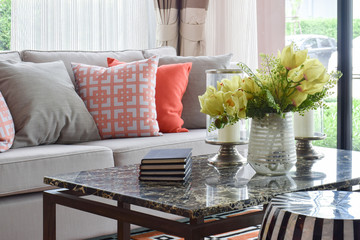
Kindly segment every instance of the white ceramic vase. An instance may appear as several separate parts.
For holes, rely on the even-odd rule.
[[[285,114],[285,118],[283,118],[278,114],[272,113],[267,115],[261,119],[252,119],[249,142],[247,161],[248,161],[257,173],[265,175],[284,175],[294,166],[297,160],[293,124],[292,113],[290,112]]]

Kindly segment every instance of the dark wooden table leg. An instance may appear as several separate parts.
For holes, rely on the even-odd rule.
[[[120,240],[129,240],[130,238],[130,225],[129,223],[118,220],[117,223],[117,239]],[[130,209],[130,204],[126,203],[125,203],[118,201],[118,206],[119,208]]]
[[[55,240],[56,238],[56,205],[52,198],[54,198],[49,194],[45,192],[43,194],[43,240]]]
[[[204,237],[200,236],[200,233],[198,232],[193,232],[190,237],[185,237],[185,240],[204,240]],[[190,218],[190,225],[195,225],[199,224],[204,223],[204,218],[202,217],[200,218]]]

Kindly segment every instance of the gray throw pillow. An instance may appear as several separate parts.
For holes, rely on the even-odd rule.
[[[182,118],[184,121],[183,127],[190,129],[202,128],[206,128],[206,115],[200,112],[200,104],[197,96],[203,95],[206,89],[206,75],[205,71],[211,69],[225,69],[229,67],[232,54],[226,54],[228,55],[210,56],[184,57],[182,56],[160,57],[159,62],[159,66],[169,64],[192,62],[192,68],[189,77],[188,85],[184,95],[182,99],[183,107]]]
[[[61,143],[65,144],[100,139],[99,133],[92,117],[86,108],[84,103],[77,94],[65,67],[62,61],[44,63],[18,62],[9,60],[7,61],[0,61],[0,89],[6,101],[13,118],[15,127],[15,137],[13,148],[38,145],[42,144]]]

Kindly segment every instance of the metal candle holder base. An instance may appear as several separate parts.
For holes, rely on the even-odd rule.
[[[316,140],[322,140],[326,138],[326,134],[316,133],[315,132],[314,137],[295,137],[295,140],[297,140],[296,145],[297,159],[306,160],[316,160],[320,159],[324,157],[324,154],[316,151],[311,143],[311,141]]]
[[[246,142],[221,142],[209,140],[205,140],[206,143],[216,145],[220,145],[220,148],[216,155],[208,159],[209,163],[210,163],[218,167],[222,167],[234,165],[242,166],[243,165],[247,162],[246,158],[241,155],[236,148],[236,145],[242,145],[248,143]]]

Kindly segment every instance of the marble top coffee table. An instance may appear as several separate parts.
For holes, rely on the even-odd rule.
[[[186,183],[143,182],[138,180],[139,166],[135,165],[118,168],[110,168],[64,174],[44,178],[44,183],[63,188],[44,192],[44,239],[56,239],[55,215],[55,205],[58,204],[108,217],[118,221],[118,239],[130,239],[130,224],[135,224],[161,231],[188,239],[203,239],[203,237],[233,230],[261,223],[263,212],[255,212],[235,217],[204,223],[204,217],[209,215],[243,209],[268,203],[274,196],[284,193],[306,190],[339,189],[343,190],[360,183],[360,152],[323,148],[317,148],[317,150],[323,152],[325,157],[318,161],[300,160],[288,175],[272,177],[256,175],[252,168],[248,164],[239,169],[233,168],[216,169],[206,161],[212,155],[206,155],[193,157],[192,175],[190,181]],[[189,218],[190,224],[181,223],[176,221],[135,211],[130,209],[130,204],[136,205]],[[94,195],[104,198],[112,199],[118,202],[118,207],[80,197],[85,195]]]

